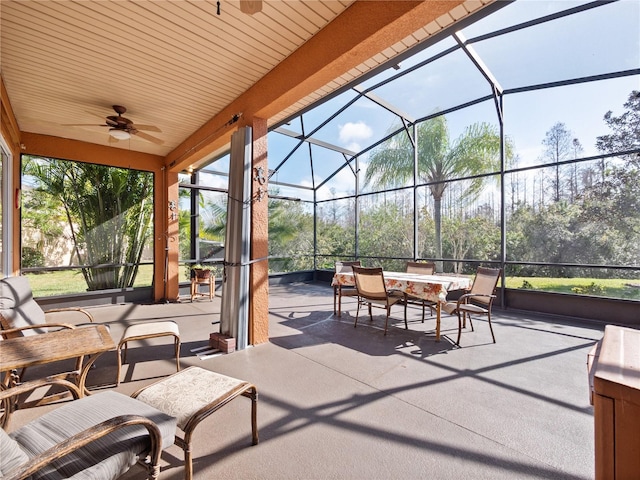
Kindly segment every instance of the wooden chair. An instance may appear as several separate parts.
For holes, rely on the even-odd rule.
[[[349,297],[357,296],[357,291],[355,287],[337,285],[333,287],[334,289],[334,315],[341,317],[341,300],[342,296],[351,296]],[[337,261],[335,264],[335,273],[352,273],[352,266],[361,266],[361,261]]]
[[[434,314],[434,307],[435,303],[416,297],[410,295],[405,293],[403,298],[404,310],[405,326],[407,323],[407,307],[409,304],[414,305],[418,305],[422,307],[422,324],[425,320],[425,312],[427,305],[430,309],[431,316]],[[406,272],[427,275],[433,275],[436,271],[436,265],[432,262],[406,262]]]
[[[359,310],[361,305],[368,305],[370,318],[372,321],[372,305],[386,309],[386,314],[384,334],[387,335],[388,322],[391,306],[402,300],[403,296],[394,294],[386,289],[383,272],[383,268],[369,268],[354,266],[352,267],[355,278],[358,300],[357,312],[354,324],[354,329],[357,325]]]
[[[55,478],[98,478],[108,480],[119,478],[138,461],[147,469],[147,479],[157,479],[160,471],[159,463],[162,450],[171,446],[174,442],[177,420],[142,402],[117,392],[107,391],[69,402],[33,420],[9,434],[0,428],[0,478],[14,480],[41,480]]]
[[[463,327],[466,327],[466,320],[468,316],[472,331],[474,332],[471,314],[476,314],[487,315],[488,322],[494,344],[496,342],[491,322],[491,310],[493,301],[496,297],[494,293],[501,274],[501,269],[497,269],[482,267],[478,267],[474,281],[471,288],[468,293],[462,295],[458,300],[445,303],[442,307],[443,310],[451,315],[456,314],[458,317],[458,333],[456,345],[460,346],[461,331]]]

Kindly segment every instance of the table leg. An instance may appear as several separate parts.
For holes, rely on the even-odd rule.
[[[440,342],[440,336],[441,316],[441,302],[438,301],[436,305],[436,339],[435,337],[436,342]]]
[[[90,369],[99,356],[101,356],[103,352],[100,353],[91,355],[89,359],[83,366],[79,376],[77,378],[77,386],[80,392],[80,399],[86,395],[92,395],[86,387],[86,379]]]

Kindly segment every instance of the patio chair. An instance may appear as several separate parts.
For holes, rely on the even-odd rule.
[[[357,325],[360,307],[362,305],[368,305],[370,319],[373,320],[372,315],[372,306],[384,308],[386,312],[384,335],[387,334],[388,323],[391,306],[402,300],[403,296],[398,292],[388,291],[386,287],[382,268],[369,268],[353,266],[353,271],[355,278],[358,300],[356,316],[354,324],[354,329]]]
[[[456,345],[460,346],[461,331],[464,326],[466,329],[466,320],[468,316],[472,331],[474,331],[471,314],[487,315],[488,322],[494,344],[496,342],[491,322],[491,311],[493,301],[496,297],[494,293],[501,274],[501,269],[497,269],[482,267],[478,267],[474,281],[468,293],[464,294],[456,301],[447,302],[441,307],[444,311],[452,315],[456,314],[458,317],[458,332]]]
[[[355,287],[338,285],[334,285],[334,315],[341,316],[341,300],[342,296],[348,296],[350,297],[357,296],[357,291]],[[335,273],[352,273],[352,266],[361,266],[361,261],[337,261],[335,264]]]
[[[119,478],[138,461],[147,469],[149,479],[157,479],[160,471],[159,462],[162,450],[172,445],[175,437],[176,419],[140,401],[113,391],[108,391],[70,402],[37,418],[9,434],[4,429],[0,429],[0,478],[15,480],[29,479],[34,480],[54,480],[66,478],[97,478],[107,480]]]
[[[0,335],[4,338],[10,338],[34,335],[45,333],[50,329],[71,328],[94,321],[93,316],[86,310],[74,307],[48,310],[45,313],[34,299],[28,279],[23,276],[14,276],[0,279]],[[81,370],[83,359],[82,357],[77,360],[76,369]],[[57,318],[64,318],[64,323],[53,321]],[[18,376],[22,378],[25,372],[24,368]]]
[[[43,311],[33,297],[32,291],[27,277],[21,276],[14,276],[0,279],[0,324],[3,330],[13,330],[13,332],[6,334],[6,338],[34,335],[44,333],[46,329],[54,327],[61,328],[67,328],[71,325],[76,325],[94,321],[93,316],[87,311],[81,308],[65,308]],[[64,314],[65,323],[54,322],[55,317],[59,318]],[[0,330],[0,334],[5,337],[4,333]]]
[[[403,297],[405,325],[407,320],[407,305],[418,305],[422,307],[422,322],[424,324],[426,307],[429,306],[431,315],[434,315],[434,307],[435,303],[416,297],[412,296],[409,294],[405,293]],[[406,262],[406,272],[427,275],[433,275],[436,271],[436,265],[432,262]]]

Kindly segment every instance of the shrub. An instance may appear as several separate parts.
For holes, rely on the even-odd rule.
[[[38,267],[43,267],[45,264],[45,258],[42,252],[31,247],[23,247],[22,252],[21,265],[23,268]]]
[[[593,282],[589,285],[585,286],[577,286],[572,288],[572,292],[577,294],[588,295],[600,295],[604,294],[605,290],[604,286],[599,285]]]
[[[524,280],[520,289],[526,289],[533,290],[534,288],[532,284],[529,281],[525,280]]]

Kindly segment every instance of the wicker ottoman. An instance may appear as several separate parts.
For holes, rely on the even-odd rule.
[[[258,395],[256,387],[248,382],[240,380],[213,372],[197,367],[190,367],[160,381],[145,387],[135,393],[131,396],[177,419],[177,426],[185,433],[183,438],[176,434],[174,443],[183,449],[185,457],[185,480],[191,480],[193,472],[191,446],[191,439],[193,432],[200,422],[238,396],[242,395],[251,399],[252,444],[256,445],[258,441],[257,416],[257,401]]]
[[[127,342],[134,341],[166,336],[174,336],[175,352],[177,371],[180,372],[180,362],[179,358],[180,350],[180,336],[177,323],[170,321],[140,323],[131,325],[126,328],[120,341],[117,347],[117,375],[116,386],[120,385],[121,368],[123,360],[126,363],[127,347]],[[124,345],[124,358],[122,358],[121,351]]]

